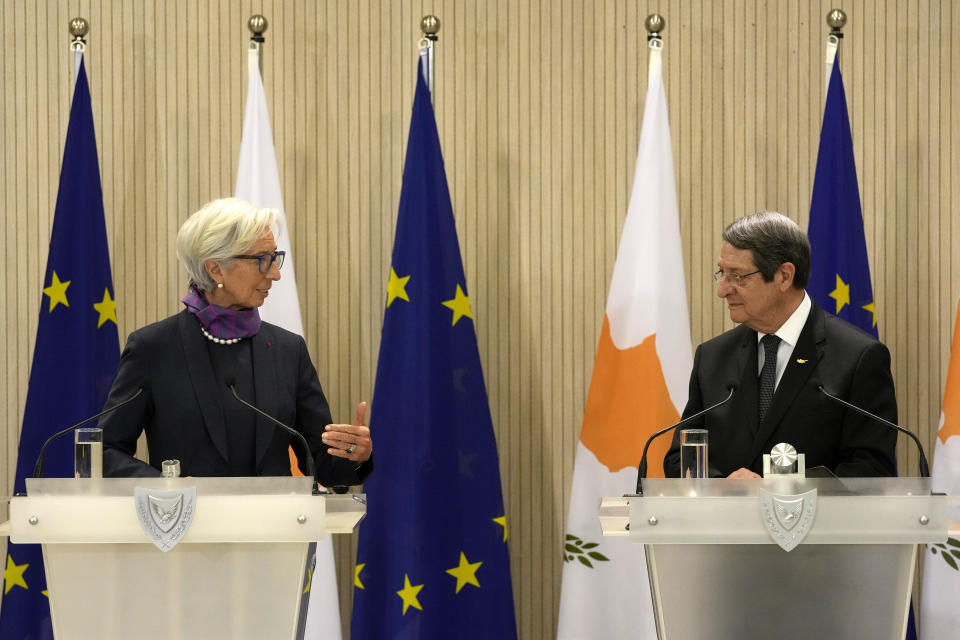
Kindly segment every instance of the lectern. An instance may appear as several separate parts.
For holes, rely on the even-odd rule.
[[[284,639],[295,637],[309,545],[330,533],[350,533],[366,512],[362,495],[312,496],[309,478],[273,477],[269,478],[27,479],[27,496],[12,498],[7,529],[13,543],[42,543],[54,636],[59,640],[104,638]],[[164,551],[148,537],[140,520],[152,509],[158,528],[178,533],[169,518],[192,516],[179,541]],[[188,499],[177,502],[176,496],[181,490]]]
[[[646,479],[643,497],[604,498],[599,513],[604,535],[622,535],[644,544],[659,640],[741,640],[745,638],[876,640],[903,640],[919,544],[945,542],[948,536],[948,496],[932,495],[929,478],[812,478],[772,476],[759,480],[709,479]]]

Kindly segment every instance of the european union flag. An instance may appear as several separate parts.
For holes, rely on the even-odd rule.
[[[417,82],[404,172],[371,417],[371,430],[379,452],[376,471],[365,484],[369,513],[360,528],[352,622],[352,639],[516,639],[516,633],[505,520],[497,454],[492,424],[433,108],[421,68]]]
[[[119,343],[90,96],[84,64],[81,60],[73,96],[41,304],[37,333],[18,454],[15,492],[23,492],[40,447],[50,435],[101,410],[116,371],[119,355]],[[0,611],[0,640],[36,640],[53,638],[40,545],[9,544],[5,563],[3,601]],[[65,436],[46,451],[45,477],[73,476],[73,442]]]
[[[819,306],[878,337],[876,309],[872,290],[850,126],[840,66],[838,57],[832,71],[827,94],[809,219],[808,234],[812,249],[811,276],[807,291]]]
[[[808,229],[808,236],[812,251],[811,275],[807,290],[812,299],[824,309],[878,337],[876,309],[871,282],[850,126],[839,58],[837,56],[831,73],[825,106]],[[916,638],[912,601],[911,601],[906,639],[912,640]]]

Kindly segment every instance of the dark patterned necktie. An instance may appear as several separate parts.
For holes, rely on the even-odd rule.
[[[773,334],[767,334],[760,340],[764,348],[764,362],[759,381],[759,422],[762,423],[774,396],[776,383],[777,352],[781,339]]]

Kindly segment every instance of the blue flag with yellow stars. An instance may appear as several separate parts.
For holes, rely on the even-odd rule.
[[[360,524],[352,621],[352,640],[421,639],[516,639],[515,622],[504,509],[497,451],[467,289],[433,108],[421,69],[417,79],[387,295],[370,428],[378,449],[377,468],[363,487],[367,495],[367,518]]]
[[[837,56],[831,73],[825,106],[812,198],[808,232],[812,253],[811,275],[807,290],[811,298],[825,310],[878,337],[876,306],[872,290],[851,132],[839,58]],[[906,639],[917,639],[911,601]]]
[[[54,433],[102,410],[119,361],[119,343],[91,103],[85,68],[81,60],[73,96],[41,302],[37,333],[18,454],[14,491],[22,494],[42,443]],[[4,566],[3,602],[0,608],[0,640],[36,640],[52,638],[47,589],[40,545],[9,544]],[[73,439],[67,435],[48,448],[45,458],[44,477],[73,477]]]
[[[876,308],[872,290],[851,133],[843,84],[838,56],[833,66],[826,99],[810,212],[808,235],[812,250],[811,278],[807,290],[812,299],[824,309],[878,337]]]

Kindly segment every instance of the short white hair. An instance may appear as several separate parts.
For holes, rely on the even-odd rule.
[[[229,264],[231,257],[249,252],[266,230],[273,230],[279,223],[279,210],[270,208],[259,208],[248,202],[234,198],[223,198],[207,203],[185,221],[178,232],[176,252],[179,259],[186,269],[191,282],[204,292],[211,292],[217,286],[205,268],[205,262],[212,259],[225,266]]]

